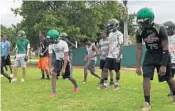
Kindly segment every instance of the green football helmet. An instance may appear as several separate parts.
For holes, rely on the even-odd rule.
[[[51,31],[50,29],[47,33],[46,39],[47,38],[49,42],[50,43],[57,43],[59,38],[59,32],[57,30],[53,29]]]
[[[18,30],[17,38],[21,39],[25,39],[26,37],[25,31],[21,30],[19,32]]]
[[[154,18],[155,18],[154,14],[152,10],[148,8],[144,8],[140,9],[137,13],[136,18],[137,16],[137,20],[136,21],[138,25],[142,28],[146,27],[150,27],[153,26],[154,22]]]

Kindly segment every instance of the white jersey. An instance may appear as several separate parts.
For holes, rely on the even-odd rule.
[[[88,56],[94,55],[96,53],[92,48],[93,44],[90,46],[86,46],[86,51],[87,49]],[[95,62],[97,58],[96,57],[92,57],[92,58],[89,59],[91,60],[95,60]]]
[[[175,35],[170,36],[168,38],[169,46],[169,50],[171,57],[171,63],[175,64]]]
[[[109,52],[107,57],[110,58],[117,58],[119,54],[120,46],[122,43],[123,45],[123,34],[119,31],[115,31],[117,32],[111,32],[109,35],[109,39],[108,37],[109,41]]]
[[[100,58],[101,60],[105,60],[108,55],[109,49],[109,43],[108,38],[104,39],[101,39],[99,42],[99,48],[101,52]]]
[[[60,41],[56,44],[53,44],[49,45],[49,54],[55,53],[56,56],[56,60],[60,60],[64,59],[64,53],[69,51],[68,44],[64,41],[63,40],[59,40]]]

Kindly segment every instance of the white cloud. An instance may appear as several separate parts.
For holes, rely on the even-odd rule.
[[[12,24],[16,24],[20,22],[22,19],[22,17],[20,16],[15,16],[13,12],[12,13],[11,8],[19,8],[21,6],[22,2],[21,0],[1,0],[0,3],[0,10],[1,20],[1,24],[5,25],[6,26],[11,26]]]

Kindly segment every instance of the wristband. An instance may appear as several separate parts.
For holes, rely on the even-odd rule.
[[[161,64],[162,66],[166,66],[168,62],[168,58],[169,54],[168,50],[166,50],[162,52],[162,60]]]

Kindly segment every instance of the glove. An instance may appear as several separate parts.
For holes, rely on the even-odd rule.
[[[24,60],[27,61],[28,61],[28,56],[25,56]]]

